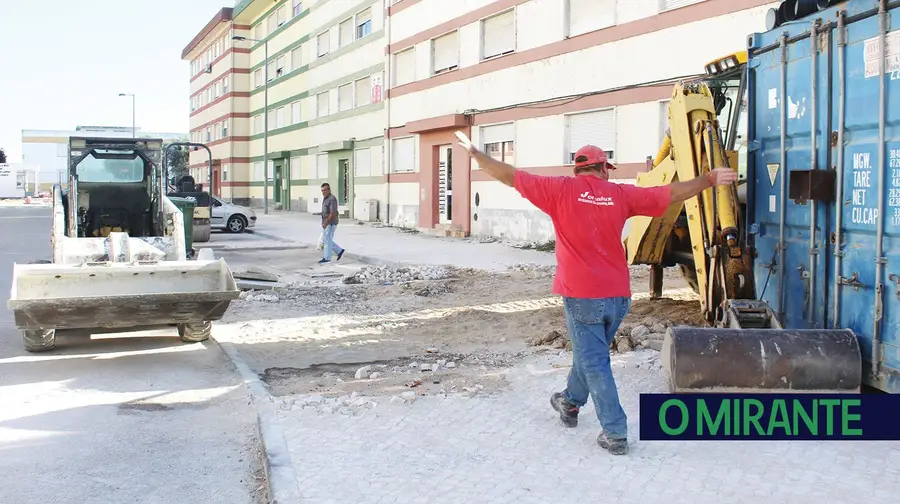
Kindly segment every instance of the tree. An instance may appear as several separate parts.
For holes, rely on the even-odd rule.
[[[189,151],[187,147],[183,146],[178,146],[168,149],[167,158],[166,160],[168,171],[169,182],[172,183],[183,175],[187,175],[190,173],[189,164]]]
[[[7,162],[7,158],[5,152],[1,147],[0,150],[0,164],[6,164]]]

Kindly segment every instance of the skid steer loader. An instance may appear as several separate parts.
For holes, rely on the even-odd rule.
[[[153,329],[163,326],[176,326],[181,340],[188,342],[204,341],[210,337],[212,321],[221,319],[230,303],[241,294],[224,259],[188,260],[185,242],[184,215],[166,195],[160,161],[162,141],[157,139],[71,137],[69,141],[67,191],[57,184],[53,188],[51,237],[52,261],[48,264],[14,264],[11,294],[8,303],[18,329],[23,331],[24,347],[31,352],[54,349],[57,334],[66,331],[94,333]]]
[[[862,365],[859,341],[851,329],[785,328],[782,314],[776,313],[762,297],[771,286],[766,277],[760,295],[754,268],[772,268],[760,266],[756,247],[747,223],[747,183],[746,144],[736,149],[736,141],[746,139],[747,51],[732,54],[706,65],[706,77],[675,85],[668,107],[669,127],[650,171],[637,175],[637,186],[656,186],[697,177],[719,166],[739,170],[739,181],[736,185],[714,187],[683,203],[672,205],[661,218],[634,217],[624,244],[630,264],[651,265],[651,299],[662,296],[662,267],[679,267],[685,279],[700,298],[700,309],[712,327],[707,328],[671,327],[664,340],[661,358],[673,393],[708,392],[859,392],[862,382]]]

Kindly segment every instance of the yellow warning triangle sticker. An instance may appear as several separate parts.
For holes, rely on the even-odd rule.
[[[771,185],[774,188],[775,181],[779,170],[780,166],[779,164],[768,164],[767,169]]]

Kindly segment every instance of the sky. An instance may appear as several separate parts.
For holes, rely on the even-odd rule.
[[[132,126],[132,102],[130,97],[118,97],[119,93],[135,93],[136,125],[139,131],[189,133],[189,62],[181,60],[182,50],[222,7],[233,7],[234,0],[0,0],[0,39],[2,74],[0,81],[0,144],[12,164],[21,161],[21,133],[23,129],[72,130],[78,125]]]

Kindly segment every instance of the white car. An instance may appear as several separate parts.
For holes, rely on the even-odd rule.
[[[211,228],[236,233],[244,232],[248,228],[254,227],[256,223],[257,217],[254,211],[250,208],[230,203],[212,195],[213,206],[211,212]]]

